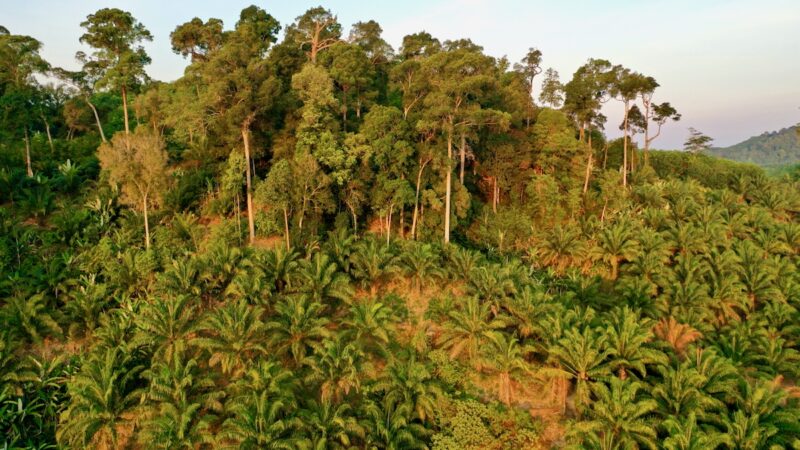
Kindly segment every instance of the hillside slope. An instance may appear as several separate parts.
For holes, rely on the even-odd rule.
[[[737,161],[753,163],[763,166],[779,166],[800,163],[800,143],[797,132],[797,127],[793,126],[773,132],[766,132],[758,136],[752,137],[742,142],[728,147],[711,149],[710,154]]]

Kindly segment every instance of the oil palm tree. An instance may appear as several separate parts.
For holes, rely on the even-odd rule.
[[[343,322],[348,329],[347,334],[349,339],[358,345],[362,350],[381,356],[387,356],[387,348],[393,338],[391,327],[393,320],[393,310],[379,301],[367,301],[357,303],[351,306],[348,317]]]
[[[414,241],[405,247],[400,257],[400,267],[404,274],[411,279],[412,287],[419,291],[428,282],[444,275],[438,255],[430,244],[421,244]]]
[[[663,353],[648,345],[653,337],[651,320],[643,318],[626,306],[615,310],[609,315],[609,324],[605,331],[606,340],[610,357],[609,369],[617,371],[619,379],[626,379],[629,371],[635,370],[644,378],[647,374],[646,365],[666,363],[667,359]]]
[[[445,254],[447,258],[446,270],[452,279],[465,281],[469,274],[483,262],[484,258],[481,253],[458,246],[451,246],[446,248]]]
[[[684,417],[680,417],[669,416],[662,424],[668,436],[663,442],[663,447],[667,450],[714,450],[722,446],[730,447],[732,443],[729,436],[718,432],[713,429],[705,429],[698,425],[695,414],[692,413]]]
[[[370,401],[365,407],[365,428],[369,429],[366,439],[367,448],[384,450],[419,449],[424,449],[426,446],[423,439],[428,433],[424,426],[412,420],[413,411],[408,403],[399,402],[393,399],[384,398],[381,402]]]
[[[579,230],[574,227],[558,225],[547,231],[546,231],[539,245],[539,254],[544,265],[551,266],[559,273],[563,272],[566,268],[579,266],[582,262],[587,250],[587,246],[581,238]]]
[[[192,340],[192,344],[208,352],[210,367],[218,366],[223,374],[236,378],[244,372],[251,361],[267,353],[265,342],[267,328],[260,318],[263,312],[261,308],[250,306],[244,300],[217,308],[207,315],[200,328],[202,333],[199,337]]]
[[[689,414],[693,414],[703,420],[711,418],[717,411],[724,410],[725,405],[717,399],[705,393],[702,388],[706,378],[686,362],[675,367],[671,366],[660,366],[659,370],[662,380],[653,387],[651,394],[657,406],[657,411],[666,418],[672,416],[685,417]]]
[[[796,420],[800,414],[800,410],[795,403],[785,403],[786,395],[784,390],[770,381],[757,380],[753,382],[742,382],[741,387],[742,395],[738,404],[739,410],[735,411],[731,419],[726,425],[736,448],[749,449],[772,448],[785,448],[797,442],[797,436],[800,436],[800,423]]]
[[[339,271],[336,265],[327,254],[318,251],[311,260],[301,260],[297,278],[299,282],[295,288],[299,292],[305,294],[313,301],[325,305],[334,305],[339,302],[349,302],[352,294],[347,276]]]
[[[0,316],[5,327],[13,331],[26,341],[40,343],[46,336],[60,336],[62,332],[61,328],[48,310],[50,309],[43,294],[36,294],[29,297],[19,295],[11,296],[0,310]]]
[[[530,348],[521,345],[515,336],[508,337],[503,333],[498,333],[491,338],[492,346],[485,353],[483,365],[496,376],[499,400],[507,406],[511,405],[515,398],[513,382],[516,377],[532,373],[530,365],[525,359],[526,355],[531,352]]]
[[[702,337],[702,333],[687,324],[679,323],[674,317],[671,316],[660,319],[653,328],[654,336],[661,340],[666,342],[678,355],[684,355],[689,345]]]
[[[182,345],[164,362],[156,362],[141,375],[151,382],[147,392],[143,397],[144,418],[142,428],[138,436],[141,443],[152,448],[175,449],[194,449],[213,442],[213,434],[209,431],[216,411],[220,411],[222,406],[218,399],[225,394],[217,388],[212,380],[204,376],[194,358],[186,359]]]
[[[158,286],[160,290],[167,294],[178,295],[183,294],[200,296],[202,292],[202,285],[200,277],[200,268],[201,262],[195,258],[191,257],[172,260],[169,266],[159,277],[159,282]]]
[[[565,331],[564,336],[548,348],[548,360],[557,367],[556,376],[564,376],[575,381],[575,388],[576,404],[580,412],[588,404],[592,383],[610,376],[610,369],[608,363],[608,357],[611,352],[607,347],[605,335],[585,326],[582,330],[572,328]]]
[[[318,348],[322,340],[330,335],[330,331],[325,326],[330,322],[322,313],[323,307],[320,303],[314,302],[305,297],[291,296],[276,304],[276,314],[267,325],[269,332],[269,345],[278,356],[290,359],[296,367],[303,364],[312,350]]]
[[[372,296],[376,295],[380,287],[389,279],[393,272],[395,257],[392,253],[390,247],[380,243],[377,239],[371,238],[359,241],[356,246],[351,256],[352,274],[354,279],[363,287],[369,289]]]
[[[433,421],[436,416],[437,406],[445,394],[436,380],[425,365],[417,360],[414,355],[407,359],[397,359],[388,366],[385,375],[371,387],[372,391],[382,392],[384,398],[393,403],[402,403],[410,405],[412,411],[415,417],[424,423]]]
[[[136,388],[142,366],[131,365],[132,361],[125,351],[118,348],[108,348],[103,352],[92,355],[85,361],[80,371],[68,383],[70,400],[60,418],[56,436],[60,444],[70,447],[108,449],[123,448],[130,436],[135,423],[134,407],[138,404],[141,394]]]
[[[284,248],[279,246],[272,251],[261,254],[257,254],[256,261],[268,278],[274,285],[274,291],[278,293],[284,293],[290,287],[293,280],[297,277],[297,273],[299,269],[299,255],[296,250]]]
[[[312,357],[309,365],[310,371],[307,381],[311,384],[319,386],[321,402],[330,401],[337,404],[353,391],[358,392],[361,384],[361,368],[364,357],[363,352],[353,343],[346,338],[341,336],[323,341],[319,349]]]
[[[298,431],[302,424],[296,415],[298,406],[296,381],[292,373],[284,369],[276,361],[260,360],[248,369],[240,380],[231,386],[231,394],[224,404],[224,411],[227,418],[223,423],[217,437],[217,445],[222,448],[254,450],[259,449],[297,449],[306,447],[307,443]]]
[[[359,423],[348,403],[335,404],[328,401],[319,402],[314,399],[310,399],[299,412],[299,417],[302,421],[302,428],[309,438],[310,448],[314,450],[330,449],[335,450],[341,450],[354,448],[356,442],[364,437],[366,430]]]
[[[441,347],[449,352],[451,358],[464,357],[479,364],[479,358],[481,349],[506,326],[506,321],[502,316],[494,317],[491,313],[490,304],[482,303],[475,297],[470,297],[464,304],[462,308],[449,312],[447,321],[443,324],[443,328],[439,343]]]
[[[584,444],[589,448],[595,448],[605,450],[629,448],[644,448],[657,449],[657,434],[648,417],[656,407],[655,401],[643,398],[640,394],[641,384],[635,381],[612,378],[608,387],[603,383],[596,384],[593,390],[597,398],[588,412],[588,421],[580,422],[575,426],[578,434],[584,437]]]
[[[498,265],[491,266],[480,266],[476,268],[469,274],[468,285],[468,293],[475,296],[482,301],[487,302],[491,305],[492,312],[496,316],[500,311],[500,305],[510,296],[516,292],[516,286],[514,282],[502,268]]]
[[[193,304],[195,300],[188,296],[178,296],[176,297],[161,297],[145,305],[137,316],[136,325],[137,329],[134,341],[142,345],[152,346],[154,360],[167,362],[172,361],[174,352],[177,347],[187,344],[191,335],[199,330],[201,324],[197,319],[197,312]]]
[[[638,255],[640,250],[638,241],[634,237],[636,231],[630,222],[625,221],[621,221],[600,229],[597,235],[597,242],[592,252],[593,257],[609,265],[609,278],[615,281],[618,277],[620,263],[633,260]]]

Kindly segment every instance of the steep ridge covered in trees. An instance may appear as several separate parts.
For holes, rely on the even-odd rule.
[[[758,136],[754,136],[742,142],[728,147],[711,149],[710,153],[717,156],[737,161],[751,163],[770,167],[800,164],[800,130],[795,126],[772,132],[766,132]]]
[[[183,77],[168,84],[149,79],[143,43],[153,36],[128,12],[105,8],[86,18],[82,40],[94,51],[77,55],[83,69],[74,72],[52,67],[39,56],[41,43],[0,26],[0,443],[4,448],[485,449],[583,448],[750,449],[800,448],[800,271],[800,182],[796,176],[768,177],[760,168],[699,153],[650,151],[661,130],[681,118],[676,108],[658,98],[656,79],[602,59],[589,59],[563,84],[553,69],[542,70],[543,52],[532,48],[518,64],[492,57],[468,39],[442,42],[425,32],[409,34],[395,52],[374,21],[354,23],[347,35],[331,10],[312,8],[284,27],[260,7],[250,6],[231,27],[217,19],[193,18],[171,34],[173,50],[190,60]],[[623,138],[607,141],[600,107],[614,99],[623,113]]]

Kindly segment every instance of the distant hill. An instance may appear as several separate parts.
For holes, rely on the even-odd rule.
[[[758,136],[752,137],[740,143],[724,148],[713,148],[708,153],[724,158],[742,162],[747,162],[767,167],[783,166],[800,163],[800,142],[795,125],[775,132],[766,132]]]

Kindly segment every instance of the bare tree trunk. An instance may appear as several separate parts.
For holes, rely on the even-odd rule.
[[[100,120],[98,112],[96,108],[87,96],[84,100],[88,105],[92,111],[95,118],[97,127],[101,137],[102,142],[107,142]]]
[[[144,217],[145,235],[145,239],[146,249],[149,250],[150,246],[149,218],[148,217],[148,196],[146,193],[143,198],[143,213]]]
[[[283,208],[284,218],[285,234],[285,238],[287,249],[287,251],[290,247],[289,223],[288,218],[288,212],[287,208]]]
[[[447,151],[448,151],[446,167],[446,189],[445,196],[444,239],[445,244],[449,243],[450,239],[450,226],[451,204],[451,199],[452,169],[451,165],[452,157],[452,131],[448,131],[447,144]]]
[[[393,205],[390,205],[389,211],[387,215],[387,221],[386,225],[387,235],[387,246],[390,242],[391,227],[392,221]]]
[[[122,89],[123,113],[124,111],[124,124],[126,136],[130,134],[129,124],[129,120],[127,102],[127,90],[125,86],[123,86]]]
[[[241,217],[240,200],[239,193],[237,193],[235,197],[236,215],[237,223],[237,235],[239,238],[239,242],[241,245]]]
[[[26,162],[27,176],[32,178],[33,174],[31,161],[30,146],[30,141],[27,127],[26,125],[24,132],[24,139],[26,154]]]
[[[248,218],[249,236],[249,241],[251,245],[254,244],[255,239],[254,216],[251,185],[252,184],[251,175],[250,157],[249,138],[249,130],[250,118],[247,118],[242,127],[241,132],[244,144],[244,148],[246,164],[246,197]]]
[[[624,107],[625,111],[624,110],[623,141],[623,186],[627,186],[628,159],[627,147],[628,125],[628,118],[629,106],[627,100]]]
[[[493,179],[493,202],[492,200],[493,211],[495,214],[497,213],[498,197],[499,196],[497,180],[498,176],[494,176]]]
[[[402,239],[406,238],[405,237],[405,232],[404,228],[405,224],[404,217],[405,217],[404,206],[401,206],[399,218],[399,234]]]
[[[421,186],[421,179],[425,166],[429,163],[431,159],[429,159],[421,163],[418,173],[416,185],[415,201],[413,214],[412,218],[412,222],[411,233],[412,239],[416,239],[416,230],[418,221],[419,201],[420,192]]]
[[[583,188],[583,192],[585,195],[588,191],[589,182],[592,170],[593,160],[593,152],[592,143],[591,132],[589,133],[587,153],[588,153],[587,163],[585,175],[585,179]]]
[[[461,134],[460,150],[459,148],[460,156],[460,182],[463,186],[464,182],[465,165],[466,157],[466,143],[465,134],[463,131]]]
[[[49,145],[51,152],[54,152],[54,145],[53,141],[49,124],[44,115],[42,115],[42,119],[45,126],[46,133],[48,140]]]

